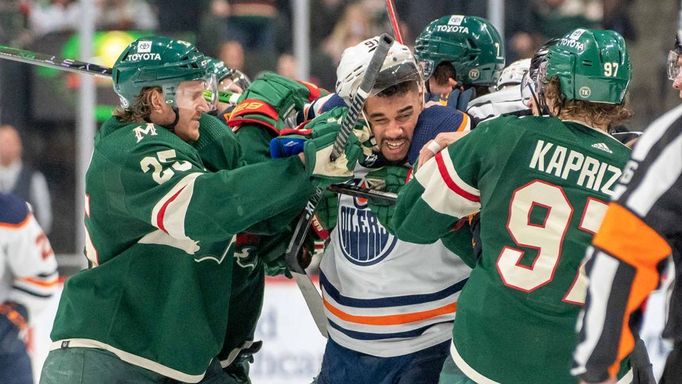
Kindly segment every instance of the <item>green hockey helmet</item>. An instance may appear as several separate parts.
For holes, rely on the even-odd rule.
[[[562,37],[558,42],[549,48],[547,55],[545,68],[540,68],[540,79],[542,83],[546,83],[553,77],[559,77],[562,96],[567,100],[579,100],[597,103],[616,104],[623,103],[631,78],[631,65],[628,51],[623,37],[615,31],[586,29],[579,28]]]
[[[422,67],[424,78],[428,79],[433,74],[436,67],[443,62],[450,62],[454,67],[457,81],[465,85],[488,86],[495,86],[500,73],[505,65],[505,58],[504,45],[499,33],[493,25],[486,19],[474,16],[453,15],[441,17],[429,23],[415,41],[415,56]]]
[[[216,77],[217,81],[220,81],[228,77],[231,77],[234,72],[234,70],[225,65],[223,61],[214,58],[208,57],[208,65],[209,69]]]
[[[123,107],[128,108],[145,87],[161,87],[168,103],[175,106],[175,92],[178,84],[184,81],[201,80],[210,81],[215,78],[208,65],[208,58],[201,53],[191,43],[160,36],[153,36],[138,39],[130,44],[120,55],[113,66],[112,75],[114,91],[119,95]]]

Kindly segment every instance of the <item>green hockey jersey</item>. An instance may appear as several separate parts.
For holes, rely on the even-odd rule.
[[[482,255],[460,297],[453,335],[452,357],[459,368],[470,378],[481,383],[529,384],[534,383],[577,383],[569,372],[576,340],[576,320],[586,292],[586,283],[581,264],[593,234],[598,228],[623,167],[629,156],[629,149],[603,132],[580,124],[547,117],[501,117],[485,123],[420,167],[412,180],[400,194],[393,223],[399,238],[413,242],[432,242],[446,235],[459,218],[480,211]]]
[[[233,133],[215,118],[203,116],[201,120],[201,137],[197,143],[186,143],[167,129],[151,124],[123,124],[113,117],[105,123],[96,137],[94,153],[86,176],[86,254],[92,267],[73,276],[66,283],[51,336],[55,347],[91,347],[109,350],[125,361],[184,382],[199,382],[210,362],[219,352],[226,334],[235,234],[297,206],[302,209],[312,188],[302,164],[297,157],[276,160],[237,168],[241,154]]]

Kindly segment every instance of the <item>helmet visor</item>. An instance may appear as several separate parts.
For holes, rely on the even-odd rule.
[[[206,104],[208,111],[216,110],[218,98],[217,83],[215,75],[209,75],[205,79],[180,82],[175,91],[175,104],[178,108],[185,109],[195,109],[202,104]]]
[[[202,81],[203,87],[203,98],[208,104],[211,111],[217,109],[217,105],[219,101],[218,81],[215,74],[210,74]]]
[[[682,63],[682,54],[679,53],[673,50],[671,50],[668,55],[667,62],[667,73],[669,80],[675,80],[681,71]]]

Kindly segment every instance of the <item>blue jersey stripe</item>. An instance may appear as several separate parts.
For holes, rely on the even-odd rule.
[[[438,324],[451,323],[454,321],[447,321],[434,323],[413,330],[401,332],[389,333],[371,333],[348,330],[349,329],[344,328],[330,320],[328,320],[330,326],[342,333],[356,340],[380,340],[402,338],[413,338],[421,335],[428,329]]]
[[[320,273],[320,282],[326,293],[330,297],[337,303],[344,306],[360,308],[371,308],[390,307],[421,304],[436,301],[447,297],[461,291],[468,278],[464,279],[449,287],[440,291],[428,294],[420,294],[371,299],[361,299],[348,297],[341,295],[339,291],[331,284],[323,273]]]
[[[21,291],[32,296],[38,297],[41,298],[49,298],[53,296],[52,292],[48,294],[43,294],[35,292],[25,288],[14,285],[11,287],[16,290]]]
[[[0,193],[0,223],[4,223],[14,225],[21,223],[25,219],[29,212],[27,204],[25,202],[14,195],[6,193]]]

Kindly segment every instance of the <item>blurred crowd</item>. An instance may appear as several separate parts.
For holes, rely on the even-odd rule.
[[[192,34],[198,47],[207,54],[220,58],[229,66],[241,70],[252,77],[264,70],[273,70],[285,74],[294,74],[298,64],[292,53],[293,2],[288,0],[177,0],[171,1],[149,0],[95,0],[96,28],[106,30],[118,29],[147,31],[170,34],[182,32]],[[631,41],[637,37],[628,14],[628,6],[633,0],[507,0],[504,34],[506,38],[508,61],[530,57],[536,48],[549,38],[560,36],[577,27],[603,27],[616,30]],[[335,78],[334,70],[344,48],[389,29],[384,0],[310,0],[311,80],[326,88],[332,88]],[[8,0],[0,4],[0,40],[14,46],[26,46],[33,40],[50,33],[76,30],[80,21],[81,2],[74,0]],[[405,42],[409,45],[429,21],[446,14],[463,14],[487,17],[487,1],[462,1],[430,0],[426,2],[395,1]]]

